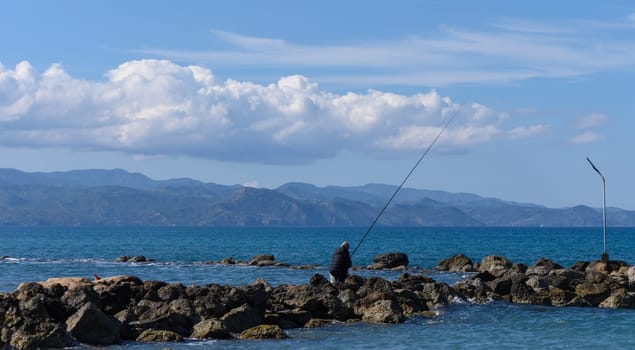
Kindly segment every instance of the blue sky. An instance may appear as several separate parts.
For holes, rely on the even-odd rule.
[[[51,171],[93,168],[121,168],[159,179],[186,177],[223,184],[243,184],[273,188],[291,180],[324,185],[398,184],[450,116],[456,118],[406,185],[410,187],[465,192],[551,206],[601,205],[601,181],[584,159],[589,156],[607,177],[607,205],[635,210],[634,113],[632,86],[635,76],[635,5],[631,2],[534,1],[528,4],[510,1],[394,1],[184,1],[52,1],[4,2],[0,8],[0,166],[32,171]]]

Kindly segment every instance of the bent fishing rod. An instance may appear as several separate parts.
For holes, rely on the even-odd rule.
[[[409,173],[408,173],[389,199],[369,227],[366,232],[353,251],[350,256],[354,256],[356,252],[371,231],[397,194],[398,193],[421,162],[429,152],[440,137],[448,127],[458,113],[458,110],[455,110],[444,126],[429,145],[412,168]]]

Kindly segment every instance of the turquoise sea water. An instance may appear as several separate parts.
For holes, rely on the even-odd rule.
[[[226,228],[6,228],[0,228],[0,256],[10,256],[0,261],[0,292],[12,291],[20,282],[45,280],[50,277],[77,276],[92,278],[93,273],[103,276],[127,274],[147,279],[181,282],[185,285],[215,283],[236,285],[249,284],[258,278],[263,278],[273,285],[307,283],[312,274],[319,273],[326,275],[332,251],[342,240],[349,240],[353,248],[365,232],[364,228]],[[151,344],[129,343],[111,348],[140,349],[161,349],[167,346],[174,349],[210,348],[249,349],[271,348],[294,349],[379,349],[443,348],[447,349],[635,349],[635,310],[612,310],[585,308],[563,308],[519,305],[498,302],[486,305],[453,305],[442,310],[435,319],[416,318],[399,325],[375,325],[362,323],[286,331],[291,338],[283,341],[190,341],[179,344]],[[441,260],[460,252],[477,261],[491,254],[503,255],[513,261],[530,265],[541,257],[546,257],[566,267],[579,260],[597,260],[602,252],[602,229],[597,228],[376,228],[353,257],[353,264],[360,267],[370,264],[374,255],[398,250],[409,255],[411,266],[435,279],[452,283],[462,276],[430,270]],[[607,232],[607,249],[611,258],[635,265],[635,228],[611,229]],[[315,269],[269,268],[207,264],[230,256],[238,260],[247,260],[260,253],[272,253],[277,260],[294,265],[315,265]],[[120,255],[143,255],[157,262],[134,264],[113,262]],[[365,276],[376,274],[389,279],[398,278],[397,272],[372,272],[363,270],[352,272]]]

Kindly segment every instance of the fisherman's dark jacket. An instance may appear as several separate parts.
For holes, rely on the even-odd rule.
[[[350,255],[348,249],[342,248],[344,247],[339,247],[334,251],[331,264],[330,273],[334,276],[339,280],[345,279],[348,274],[348,270],[352,265]]]

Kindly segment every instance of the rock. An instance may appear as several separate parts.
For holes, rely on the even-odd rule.
[[[571,291],[575,290],[575,286],[584,280],[585,274],[576,270],[570,269],[556,269],[550,271],[547,277],[549,285],[560,289],[565,290]]]
[[[599,304],[599,307],[606,308],[633,308],[635,305],[635,293],[629,295],[625,290],[619,290],[611,295]]]
[[[53,284],[58,284],[65,288],[65,290],[80,288],[92,285],[91,281],[85,278],[79,277],[66,277],[64,278],[50,278],[45,281],[39,283],[45,288],[50,288]]]
[[[510,294],[511,289],[512,285],[512,278],[508,275],[504,275],[504,276],[496,279],[487,283],[487,286],[495,293],[501,296]]]
[[[109,315],[114,315],[126,307],[131,301],[135,301],[139,299],[143,296],[143,282],[136,277],[130,276],[116,276],[112,277],[104,278],[94,283],[93,289],[98,295],[102,311]]]
[[[135,276],[123,275],[120,275],[116,276],[104,277],[99,280],[94,282],[96,284],[103,284],[110,285],[127,283],[133,285],[143,285],[143,281],[137,277]]]
[[[568,269],[583,273],[585,273],[588,266],[589,266],[589,262],[585,261],[577,261]]]
[[[145,342],[180,342],[184,339],[180,335],[172,331],[166,330],[161,330],[147,329],[140,334],[136,339],[136,341]]]
[[[330,282],[324,275],[318,274],[314,274],[311,278],[309,282],[311,286],[319,288],[330,287]]]
[[[629,285],[631,288],[635,287],[635,266],[630,266],[627,271],[628,281],[629,281]]]
[[[48,322],[38,323],[27,322],[13,332],[7,342],[14,348],[19,349],[61,348],[64,348],[73,345],[72,339],[67,334],[61,324]],[[3,334],[5,329],[8,329],[3,327]]]
[[[66,320],[66,329],[71,334],[80,342],[91,344],[110,345],[119,343],[120,339],[120,324],[114,319],[109,317],[92,303],[87,303],[80,309]]]
[[[145,256],[141,255],[137,256],[135,256],[127,260],[127,262],[137,262],[135,263],[142,262],[148,262],[148,260]]]
[[[273,255],[269,254],[261,254],[253,257],[249,263],[249,265],[258,265],[259,262],[264,261],[275,261],[275,259]]]
[[[100,303],[99,296],[95,291],[90,285],[85,285],[87,286],[73,288],[66,290],[62,296],[61,296],[60,300],[65,309],[67,314],[70,315],[74,313],[87,303],[91,303],[99,307]]]
[[[461,272],[469,272],[474,271],[473,263],[468,257],[463,254],[458,254],[446,259],[445,259],[438,263],[435,269],[440,271]]]
[[[17,288],[12,294],[12,295],[16,300],[21,301],[27,300],[43,294],[46,292],[44,287],[41,284],[33,282],[27,282],[25,283],[21,283]]]
[[[492,275],[496,277],[502,276],[507,270],[511,268],[512,263],[504,257],[500,256],[493,255],[491,256],[487,256],[482,259],[480,266],[479,271],[488,271]]]
[[[528,269],[528,268],[525,264],[519,263],[513,263],[510,269],[515,272],[525,274]]]
[[[594,283],[590,281],[586,280],[576,286],[575,290],[575,294],[579,297],[585,301],[590,305],[594,306],[598,306],[602,302],[610,295],[610,290],[607,284],[600,283]]]
[[[236,262],[232,257],[228,257],[219,261],[219,264],[226,265],[232,265],[236,264]]]
[[[271,303],[283,310],[287,309],[289,310],[298,309],[310,312],[312,318],[334,318],[338,320],[345,320],[351,316],[352,312],[335,294],[338,290],[329,285],[331,288],[325,287],[325,289],[319,288],[309,285],[301,285],[297,286],[289,285],[284,285],[275,287],[271,295]]]
[[[202,339],[214,338],[215,339],[227,339],[231,338],[230,332],[222,321],[218,319],[207,319],[200,322],[193,326],[193,331],[190,336],[191,338]]]
[[[132,309],[133,314],[141,321],[157,319],[163,317],[167,317],[169,312],[169,307],[168,303],[154,301],[143,299],[133,306]]]
[[[406,254],[398,252],[390,252],[392,253],[379,254],[373,258],[373,264],[367,267],[370,269],[390,269],[403,266],[406,268],[409,262]]]
[[[115,262],[126,262],[130,260],[131,258],[130,256],[124,255],[125,256],[121,256],[115,259]]]
[[[547,293],[549,289],[549,281],[547,277],[545,276],[535,275],[530,275],[525,283],[535,291],[535,292],[539,294],[543,293]]]
[[[564,290],[556,287],[552,287],[549,291],[549,298],[551,305],[556,306],[566,306],[571,305],[574,299],[578,298],[573,291],[568,290]]]
[[[403,315],[403,311],[398,303],[393,300],[378,300],[369,307],[361,310],[363,320],[367,322],[380,323],[400,323],[405,320],[405,316]]]
[[[304,327],[307,328],[316,328],[331,324],[333,324],[333,321],[328,319],[321,319],[313,318],[311,319],[305,323]]]
[[[562,269],[562,266],[548,259],[544,258],[541,258],[528,268],[525,273],[528,275],[537,275],[544,276],[548,274],[551,270],[558,269]]]
[[[181,298],[185,295],[185,287],[180,283],[174,283],[159,288],[157,291],[157,295],[161,300],[166,301],[170,301]]]
[[[282,329],[277,325],[267,325],[263,324],[248,329],[240,333],[239,339],[282,339],[287,338]]]
[[[305,310],[295,309],[297,310],[282,310],[278,312],[279,323],[282,327],[286,329],[293,328],[299,328],[304,327],[307,322],[311,319],[311,313]]]
[[[221,319],[231,333],[239,333],[249,328],[253,327],[262,323],[264,319],[264,310],[259,310],[254,307],[247,304],[244,304],[239,307],[233,309],[226,313]]]
[[[168,285],[168,284],[162,281],[158,281],[146,280],[148,281],[144,281],[142,290],[143,294],[142,298],[148,300],[159,301],[160,299],[158,295],[158,290],[163,287]]]

